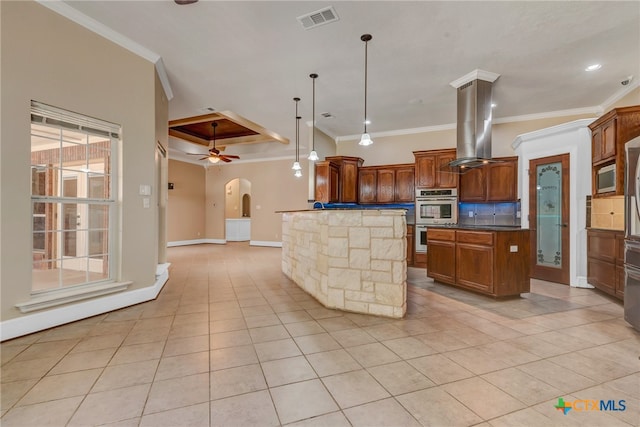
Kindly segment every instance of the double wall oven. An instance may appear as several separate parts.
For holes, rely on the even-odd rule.
[[[415,200],[415,235],[416,253],[426,253],[427,249],[427,239],[426,232],[429,225],[443,225],[456,224],[458,217],[458,200],[456,187],[446,189],[417,189]]]

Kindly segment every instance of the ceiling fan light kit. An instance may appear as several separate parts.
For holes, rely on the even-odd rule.
[[[198,160],[208,160],[210,163],[215,164],[221,160],[224,162],[228,163],[232,161],[232,159],[240,159],[240,157],[236,155],[232,155],[220,154],[220,150],[216,149],[215,145],[216,139],[216,128],[219,124],[215,121],[211,124],[213,128],[213,139],[211,142],[212,145],[210,146],[208,155]],[[193,155],[197,155],[199,154],[187,153]]]
[[[365,44],[365,50],[364,83],[364,131],[358,145],[367,146],[372,144],[373,142],[367,132],[367,125],[369,121],[367,117],[367,77],[368,43],[373,37],[369,34],[363,34],[360,38]]]
[[[312,150],[308,156],[308,160],[316,162],[319,158],[315,149],[315,80],[319,75],[315,73],[311,73],[309,77],[311,78],[313,83],[312,88]]]

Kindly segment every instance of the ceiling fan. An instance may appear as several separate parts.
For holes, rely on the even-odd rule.
[[[213,139],[210,146],[208,155],[198,160],[203,160],[207,159],[212,163],[216,163],[221,160],[224,162],[230,162],[234,159],[240,159],[240,157],[236,155],[230,155],[220,154],[220,150],[216,149],[215,145],[216,139],[216,128],[219,124],[215,120],[212,124],[213,130]],[[191,155],[203,155],[196,153],[185,153]]]

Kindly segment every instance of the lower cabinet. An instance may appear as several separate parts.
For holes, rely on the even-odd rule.
[[[440,282],[450,284],[495,297],[512,296],[530,292],[529,268],[529,231],[520,229],[504,231],[480,231],[464,229],[440,229],[432,227],[427,229],[427,276]]]
[[[413,266],[414,262],[414,251],[415,247],[414,234],[414,225],[407,225],[407,232],[406,236],[407,246],[407,253],[406,258],[407,266]]]
[[[589,229],[587,232],[587,282],[602,291],[623,300],[624,292],[624,234],[622,231],[610,230]]]
[[[427,276],[444,283],[454,284],[456,275],[456,257],[455,230],[444,230],[429,228],[427,230]]]

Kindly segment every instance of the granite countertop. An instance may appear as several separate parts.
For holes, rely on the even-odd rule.
[[[525,230],[527,231],[530,229],[524,229],[519,226],[515,226],[487,225],[467,225],[457,224],[447,225],[444,224],[440,225],[428,225],[428,228],[436,228],[459,229],[463,230],[486,231],[521,231]]]

